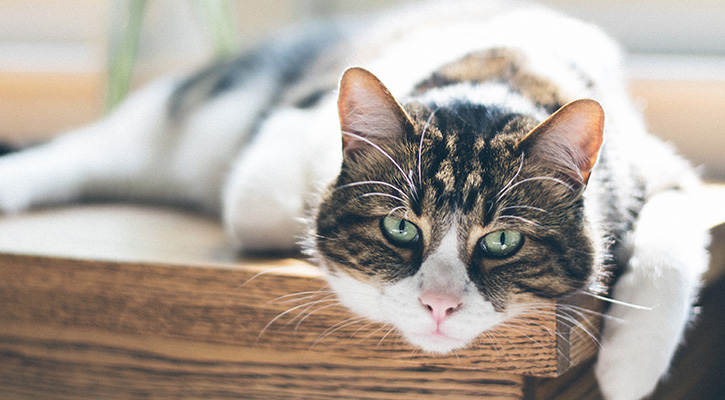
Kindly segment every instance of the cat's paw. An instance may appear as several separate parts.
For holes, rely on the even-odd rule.
[[[4,163],[0,162],[0,213],[4,213],[8,214],[17,213],[27,209],[31,206],[32,196],[30,192],[31,186],[27,178],[23,173],[8,167]]]
[[[651,360],[652,354],[648,351],[639,351],[635,348],[636,344],[632,342],[631,346],[621,346],[627,351],[601,351],[595,368],[595,373],[602,394],[606,400],[637,400],[645,398],[654,390],[667,368],[668,360]],[[641,342],[645,342],[647,338],[642,338]]]
[[[53,193],[62,182],[59,176],[63,171],[59,168],[54,168],[45,164],[42,157],[36,156],[35,152],[28,151],[11,154],[0,158],[0,213],[12,214],[24,211],[35,205],[45,203],[49,198],[49,194]]]
[[[680,342],[689,314],[689,293],[682,283],[685,279],[674,270],[655,270],[639,265],[644,258],[637,255],[630,261],[634,268],[623,275],[618,282],[613,297],[622,303],[612,305],[607,314],[601,339],[602,347],[594,370],[603,395],[608,400],[634,400],[646,397],[653,391],[662,377],[666,374],[673,356]]]

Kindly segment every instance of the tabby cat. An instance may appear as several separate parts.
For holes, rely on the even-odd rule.
[[[618,47],[596,28],[533,5],[475,1],[408,6],[369,18],[345,19],[285,31],[236,59],[217,63],[187,78],[162,80],[136,93],[108,117],[44,144],[0,158],[0,208],[6,212],[85,198],[123,199],[191,204],[220,215],[230,235],[245,250],[290,250],[300,242],[325,271],[329,284],[351,311],[371,320],[394,325],[409,342],[427,352],[444,353],[472,345],[482,332],[538,304],[577,292],[600,294],[616,279],[595,372],[607,399],[635,399],[649,394],[666,371],[682,336],[707,258],[707,230],[689,217],[688,202],[700,181],[687,162],[647,132],[625,89]]]

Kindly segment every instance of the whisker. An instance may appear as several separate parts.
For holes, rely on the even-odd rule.
[[[499,322],[498,326],[505,327],[509,329],[513,330],[519,334],[524,336],[530,341],[537,344],[540,347],[544,347],[542,343],[518,329],[517,328],[518,326],[513,324],[509,324],[505,321],[500,323]],[[504,335],[514,348],[516,345],[511,340],[508,336]],[[498,329],[495,331],[500,332]]]
[[[513,209],[527,209],[541,212],[546,213],[550,213],[548,211],[538,207],[522,205],[517,205],[519,206],[510,206],[504,207],[499,211],[505,211]]]
[[[321,334],[318,337],[313,343],[313,347],[330,335],[348,326],[364,321],[367,318],[363,317],[352,317],[347,319],[346,319],[335,324],[328,328]]]
[[[531,325],[543,328],[547,333],[555,335],[562,340],[568,342],[568,339],[560,332],[555,329],[550,328],[542,324],[535,319],[529,318],[525,316],[521,316],[512,319],[508,322],[513,322],[518,319],[523,324],[526,320],[530,321]],[[552,312],[545,310],[538,309],[536,310],[539,315],[546,315],[557,316],[556,312]]]
[[[597,336],[588,329],[582,322],[578,320],[574,317],[567,314],[561,313],[556,316],[559,318],[571,329],[578,328],[586,334],[593,342],[598,348],[601,348],[601,344]],[[590,325],[593,330],[597,330],[595,327]],[[577,332],[578,336],[581,334]]]
[[[489,339],[493,344],[496,351],[503,351],[504,349],[503,345],[500,342],[493,333],[492,331],[488,330],[486,332]]]
[[[425,135],[435,114],[440,109],[440,105],[439,107],[432,111],[425,124],[421,132],[421,137],[418,150],[418,176],[419,186],[423,187],[422,186],[422,152]]]
[[[490,337],[495,340],[495,338],[494,334],[496,334],[505,338],[507,342],[512,346],[510,347],[516,347],[515,343],[506,335],[503,335],[501,331],[496,327],[493,327],[488,330]],[[504,350],[502,343],[500,343],[501,342],[497,340],[495,341],[499,343],[500,348],[500,350]]]
[[[614,299],[584,291],[579,292],[591,296],[600,300],[612,303],[617,305],[629,307],[640,310],[652,311],[653,307],[644,306],[630,303]]]
[[[538,228],[543,229],[545,228],[543,226],[528,219],[523,217],[508,215],[502,215],[504,216],[499,216],[498,219],[515,219],[523,222],[528,223]]]
[[[584,332],[600,349],[601,345],[597,336],[594,332],[598,331],[597,327],[593,325],[591,321],[583,314],[586,313],[597,316],[605,316],[604,314],[585,309],[581,307],[565,305],[559,309],[560,312],[550,311],[551,304],[545,303],[531,303],[522,305],[529,311],[535,311],[541,315],[550,315],[559,319],[565,323],[571,328],[578,328]],[[575,313],[581,320],[572,315],[567,314],[567,312]],[[557,336],[567,341],[567,339],[557,332]],[[552,330],[547,328],[550,332]]]
[[[493,346],[494,351],[497,355],[502,353],[505,360],[511,360],[511,355],[509,351],[505,351],[505,349],[501,342],[496,338],[496,334],[501,334],[500,330],[494,327],[484,331],[485,336],[490,344]],[[515,347],[509,338],[505,338],[513,345],[511,346]]]
[[[269,322],[267,323],[258,336],[257,340],[259,340],[270,326],[275,322],[289,313],[304,307],[310,307],[310,303],[304,303],[288,309],[282,312],[275,317]],[[321,303],[322,302],[336,302],[339,300],[335,299],[326,299],[318,300],[312,303],[312,305]]]
[[[381,345],[384,340],[395,330],[395,326],[392,326],[382,337],[378,343],[377,343],[376,347]]]
[[[408,195],[403,190],[392,184],[387,182],[381,181],[374,181],[364,181],[354,182],[335,187],[334,190],[338,190],[353,187],[365,185],[378,185],[385,186],[391,188],[399,193],[403,198],[407,199]]]
[[[371,337],[389,326],[389,324],[382,324],[384,325],[379,325],[379,327],[371,332],[369,333],[365,336],[359,339],[359,341],[362,341]],[[353,336],[363,329],[371,325],[376,324],[378,323],[373,321],[363,326],[353,333]]]
[[[306,291],[289,294],[278,297],[267,302],[266,305],[274,303],[286,303],[304,300],[306,299],[313,298],[317,295],[327,294],[330,295],[334,294],[334,292],[327,290],[317,290],[315,291]],[[305,296],[301,297],[298,296]]]
[[[461,362],[460,358],[457,351],[454,349],[453,348],[452,352],[455,356],[457,360],[457,363],[460,364]]]
[[[316,313],[325,309],[332,307],[340,306],[341,303],[336,299],[331,299],[332,303],[318,308],[308,313],[307,313],[297,322],[295,330],[297,330],[297,329],[303,321],[311,316]],[[325,302],[329,302],[331,301],[327,301]]]
[[[494,197],[499,200],[502,196],[502,192],[506,191],[519,175],[522,169],[524,161],[524,153],[523,150],[520,157],[520,161],[519,166],[516,173],[515,174],[499,192]]]
[[[370,192],[366,193],[356,197],[355,199],[358,199],[373,196],[379,196],[391,198],[403,203],[405,202],[405,200],[397,196],[386,193],[380,192]]]
[[[298,322],[295,325],[294,331],[297,332],[302,322],[311,315],[320,310],[319,309],[312,312],[307,313],[312,307],[321,303],[328,303],[332,302],[332,305],[337,304],[331,300],[337,300],[335,299],[331,299],[329,296],[323,299],[309,303],[308,307],[306,307],[298,313],[285,324],[285,327],[289,325],[299,318]]]
[[[570,310],[576,313],[581,317],[584,318],[588,315],[605,319],[609,319],[617,321],[624,321],[620,318],[616,317],[600,312],[577,306],[568,304],[561,304],[560,307],[565,311]]]
[[[242,284],[239,286],[235,288],[235,290],[239,290],[257,278],[261,276],[266,274],[280,271],[286,269],[293,269],[297,267],[291,266],[281,266],[279,267],[269,268],[257,273],[250,278]]]
[[[368,322],[360,326],[360,327],[350,334],[349,339],[353,339],[359,332],[373,325],[379,324],[378,322],[374,321],[368,321]],[[381,327],[379,327],[379,328],[365,336],[365,337],[361,338],[361,340],[366,338],[373,334],[381,329]],[[366,318],[364,318],[364,319],[359,322],[363,322]]]
[[[395,213],[396,211],[401,210],[405,210],[407,211],[407,207],[403,206],[397,206],[389,211],[387,215],[389,216]],[[406,213],[406,218],[407,216],[407,212]]]
[[[532,329],[531,324],[525,324],[524,322],[513,319],[501,324],[511,329],[514,329],[514,326],[531,332],[538,333],[546,332],[554,335],[558,338],[568,343],[569,343],[568,339],[555,330],[550,329],[546,326],[539,323],[534,323],[533,326],[543,328],[543,330]],[[562,357],[570,361],[569,357],[557,346],[555,346],[557,353]],[[540,342],[536,341],[540,346],[542,346]]]
[[[509,193],[513,189],[518,186],[525,183],[530,182],[541,180],[546,180],[555,182],[564,186],[571,191],[574,192],[575,190],[572,186],[560,179],[552,177],[544,176],[537,177],[533,177],[524,179],[511,185],[504,191],[495,197],[499,200]]]
[[[415,186],[409,176],[406,175],[406,174],[398,162],[395,161],[389,153],[388,153],[379,146],[370,140],[360,135],[351,132],[343,131],[342,130],[342,134],[355,137],[357,139],[361,140],[374,148],[391,161],[393,164],[399,171],[407,182],[412,192],[415,192]]]

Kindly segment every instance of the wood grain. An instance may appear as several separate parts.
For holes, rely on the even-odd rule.
[[[26,325],[14,329],[0,328],[0,339],[4,348],[0,356],[0,382],[4,399],[96,399],[100,398],[205,399],[239,398],[252,399],[288,398],[311,399],[355,398],[360,399],[476,398],[491,399],[518,399],[522,393],[523,377],[508,374],[467,370],[453,370],[426,366],[408,367],[372,361],[354,361],[307,351],[295,352],[270,349],[263,350],[201,341],[134,336],[125,334],[101,333],[94,329],[68,329],[57,331]]]
[[[146,207],[97,205],[42,211],[0,219],[0,393],[3,398],[240,398],[467,398],[522,398],[525,375],[556,376],[596,351],[596,347],[577,339],[570,320],[557,319],[557,306],[552,304],[547,314],[524,316],[511,328],[501,328],[471,348],[446,357],[425,355],[404,343],[396,333],[377,324],[357,320],[331,297],[317,268],[299,259],[252,259],[235,257],[215,221],[178,211]]]
[[[572,297],[540,314],[523,317],[510,328],[501,327],[470,348],[445,357],[421,354],[383,326],[349,319],[354,317],[328,296],[318,268],[298,259],[240,259],[224,241],[222,229],[211,219],[178,211],[147,207],[98,205],[42,211],[0,219],[0,397],[4,399],[187,398],[473,398],[567,398],[568,394],[594,399],[598,397],[589,366],[598,346],[581,327],[597,335],[600,319],[571,305],[600,311],[602,305],[589,296]],[[722,247],[717,235],[713,252]],[[308,308],[304,304],[321,299]]]
[[[339,356],[356,360],[378,360],[403,365],[428,365],[458,369],[475,369],[543,376],[556,376],[568,369],[571,363],[595,352],[584,341],[574,340],[575,331],[567,328],[572,321],[561,322],[547,315],[523,316],[513,329],[502,327],[472,348],[449,356],[432,356],[416,351],[388,328],[357,319],[337,303],[331,293],[322,291],[324,284],[316,270],[305,263],[294,260],[277,261],[277,268],[263,267],[267,262],[219,267],[107,262],[0,254],[0,301],[4,306],[0,311],[0,320],[26,325],[40,325],[59,330],[68,328],[97,329],[108,332],[226,344],[261,349],[310,352]],[[553,305],[548,313],[554,315],[557,308]]]

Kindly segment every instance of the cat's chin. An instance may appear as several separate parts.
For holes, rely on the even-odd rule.
[[[426,334],[420,333],[415,334],[403,334],[409,343],[420,348],[423,351],[427,353],[443,355],[448,354],[454,351],[467,347],[471,340],[453,337],[440,333],[430,333]]]

